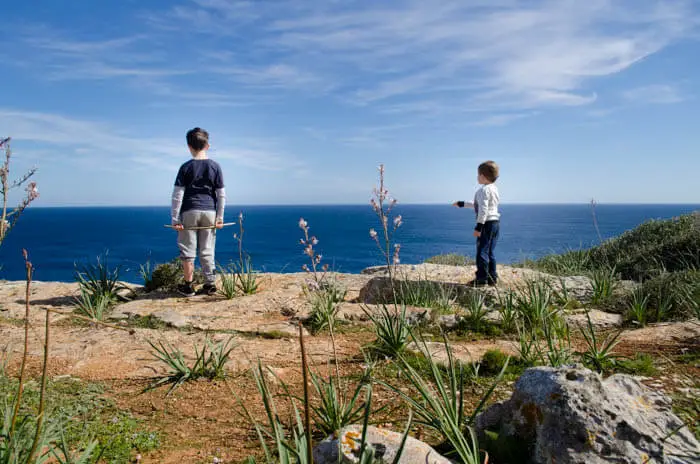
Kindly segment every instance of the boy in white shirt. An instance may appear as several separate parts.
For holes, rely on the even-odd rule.
[[[495,183],[499,175],[499,167],[494,161],[486,161],[478,166],[478,182],[483,186],[476,191],[473,203],[461,201],[455,202],[453,206],[474,208],[477,217],[475,230],[473,234],[477,240],[476,262],[477,266],[476,278],[470,283],[475,286],[496,285],[498,280],[495,256],[494,252],[499,234],[500,219],[499,206],[500,198],[498,189]]]

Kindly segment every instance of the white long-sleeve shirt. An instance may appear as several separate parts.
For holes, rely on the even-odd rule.
[[[500,197],[496,184],[493,183],[487,184],[478,189],[474,197],[474,207],[477,217],[476,231],[480,231],[484,224],[488,221],[494,221],[500,219],[499,207]]]

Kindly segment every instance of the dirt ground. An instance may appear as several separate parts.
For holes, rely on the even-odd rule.
[[[241,405],[245,406],[256,419],[263,419],[264,409],[249,370],[259,361],[273,371],[267,378],[276,389],[280,378],[295,394],[301,394],[302,380],[298,337],[298,319],[305,311],[301,286],[303,275],[269,275],[269,281],[258,295],[227,300],[216,297],[197,297],[189,300],[165,295],[144,296],[116,307],[115,328],[86,324],[61,314],[51,312],[51,358],[49,370],[51,376],[70,376],[105,385],[107,395],[115,400],[117,405],[142,420],[162,437],[159,449],[143,456],[142,463],[211,463],[215,456],[227,463],[241,461],[250,456],[260,456],[261,452],[255,432]],[[654,388],[663,388],[668,394],[700,392],[700,367],[697,362],[682,363],[677,360],[680,355],[698,352],[700,345],[700,322],[690,321],[625,331],[615,352],[628,357],[645,352],[653,356],[658,373],[643,381]],[[235,336],[236,346],[227,367],[230,376],[225,380],[187,382],[166,398],[164,388],[142,393],[153,377],[164,372],[164,367],[153,357],[149,342],[166,341],[190,354],[195,343],[201,345],[207,336],[219,341]],[[33,376],[39,375],[43,345],[45,310],[70,313],[77,290],[76,285],[38,282],[33,285],[28,372]],[[10,354],[9,374],[16,372],[24,341],[24,282],[0,282],[0,350],[5,346]],[[362,324],[346,324],[336,335],[338,359],[342,376],[358,377],[365,363],[360,351],[374,339],[371,328]],[[496,339],[480,336],[454,338],[453,347],[463,359],[476,360],[488,349],[496,348],[513,353],[516,341],[506,338]],[[307,351],[315,370],[325,374],[334,356],[330,337],[325,333],[306,337]],[[374,392],[375,405],[389,407],[382,420],[394,419],[393,429],[401,429],[406,413],[394,393],[379,387]],[[349,289],[347,306],[351,315],[361,313],[356,297],[370,275],[340,277]],[[478,382],[471,387],[473,396],[465,399],[467,411],[474,407],[489,382]],[[495,399],[507,399],[514,378],[501,384]],[[288,417],[291,411],[287,402],[279,398],[280,417]],[[149,317],[159,325],[151,328],[138,325]],[[391,375],[391,370],[379,365],[383,375]],[[414,434],[431,441],[418,429]],[[582,341],[574,336],[574,346]]]

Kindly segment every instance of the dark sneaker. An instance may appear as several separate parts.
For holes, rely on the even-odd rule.
[[[467,286],[474,287],[483,287],[488,285],[488,281],[484,280],[477,280],[475,279],[467,283]]]
[[[217,293],[217,289],[215,285],[213,284],[206,284],[196,293],[199,295],[214,295]]]
[[[191,282],[186,282],[177,286],[177,292],[184,296],[189,297],[191,297],[195,295],[195,291],[193,286]]]
[[[487,283],[488,285],[494,287],[498,285],[498,280],[496,279],[489,279]]]

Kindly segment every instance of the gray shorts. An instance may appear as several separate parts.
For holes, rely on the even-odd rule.
[[[214,282],[215,259],[214,255],[215,249],[216,233],[216,229],[207,229],[190,231],[186,230],[178,232],[178,247],[180,251],[180,259],[188,261],[193,261],[198,255],[205,278],[208,282]],[[185,228],[207,226],[215,226],[215,211],[204,211],[190,210],[182,213],[182,223]]]

